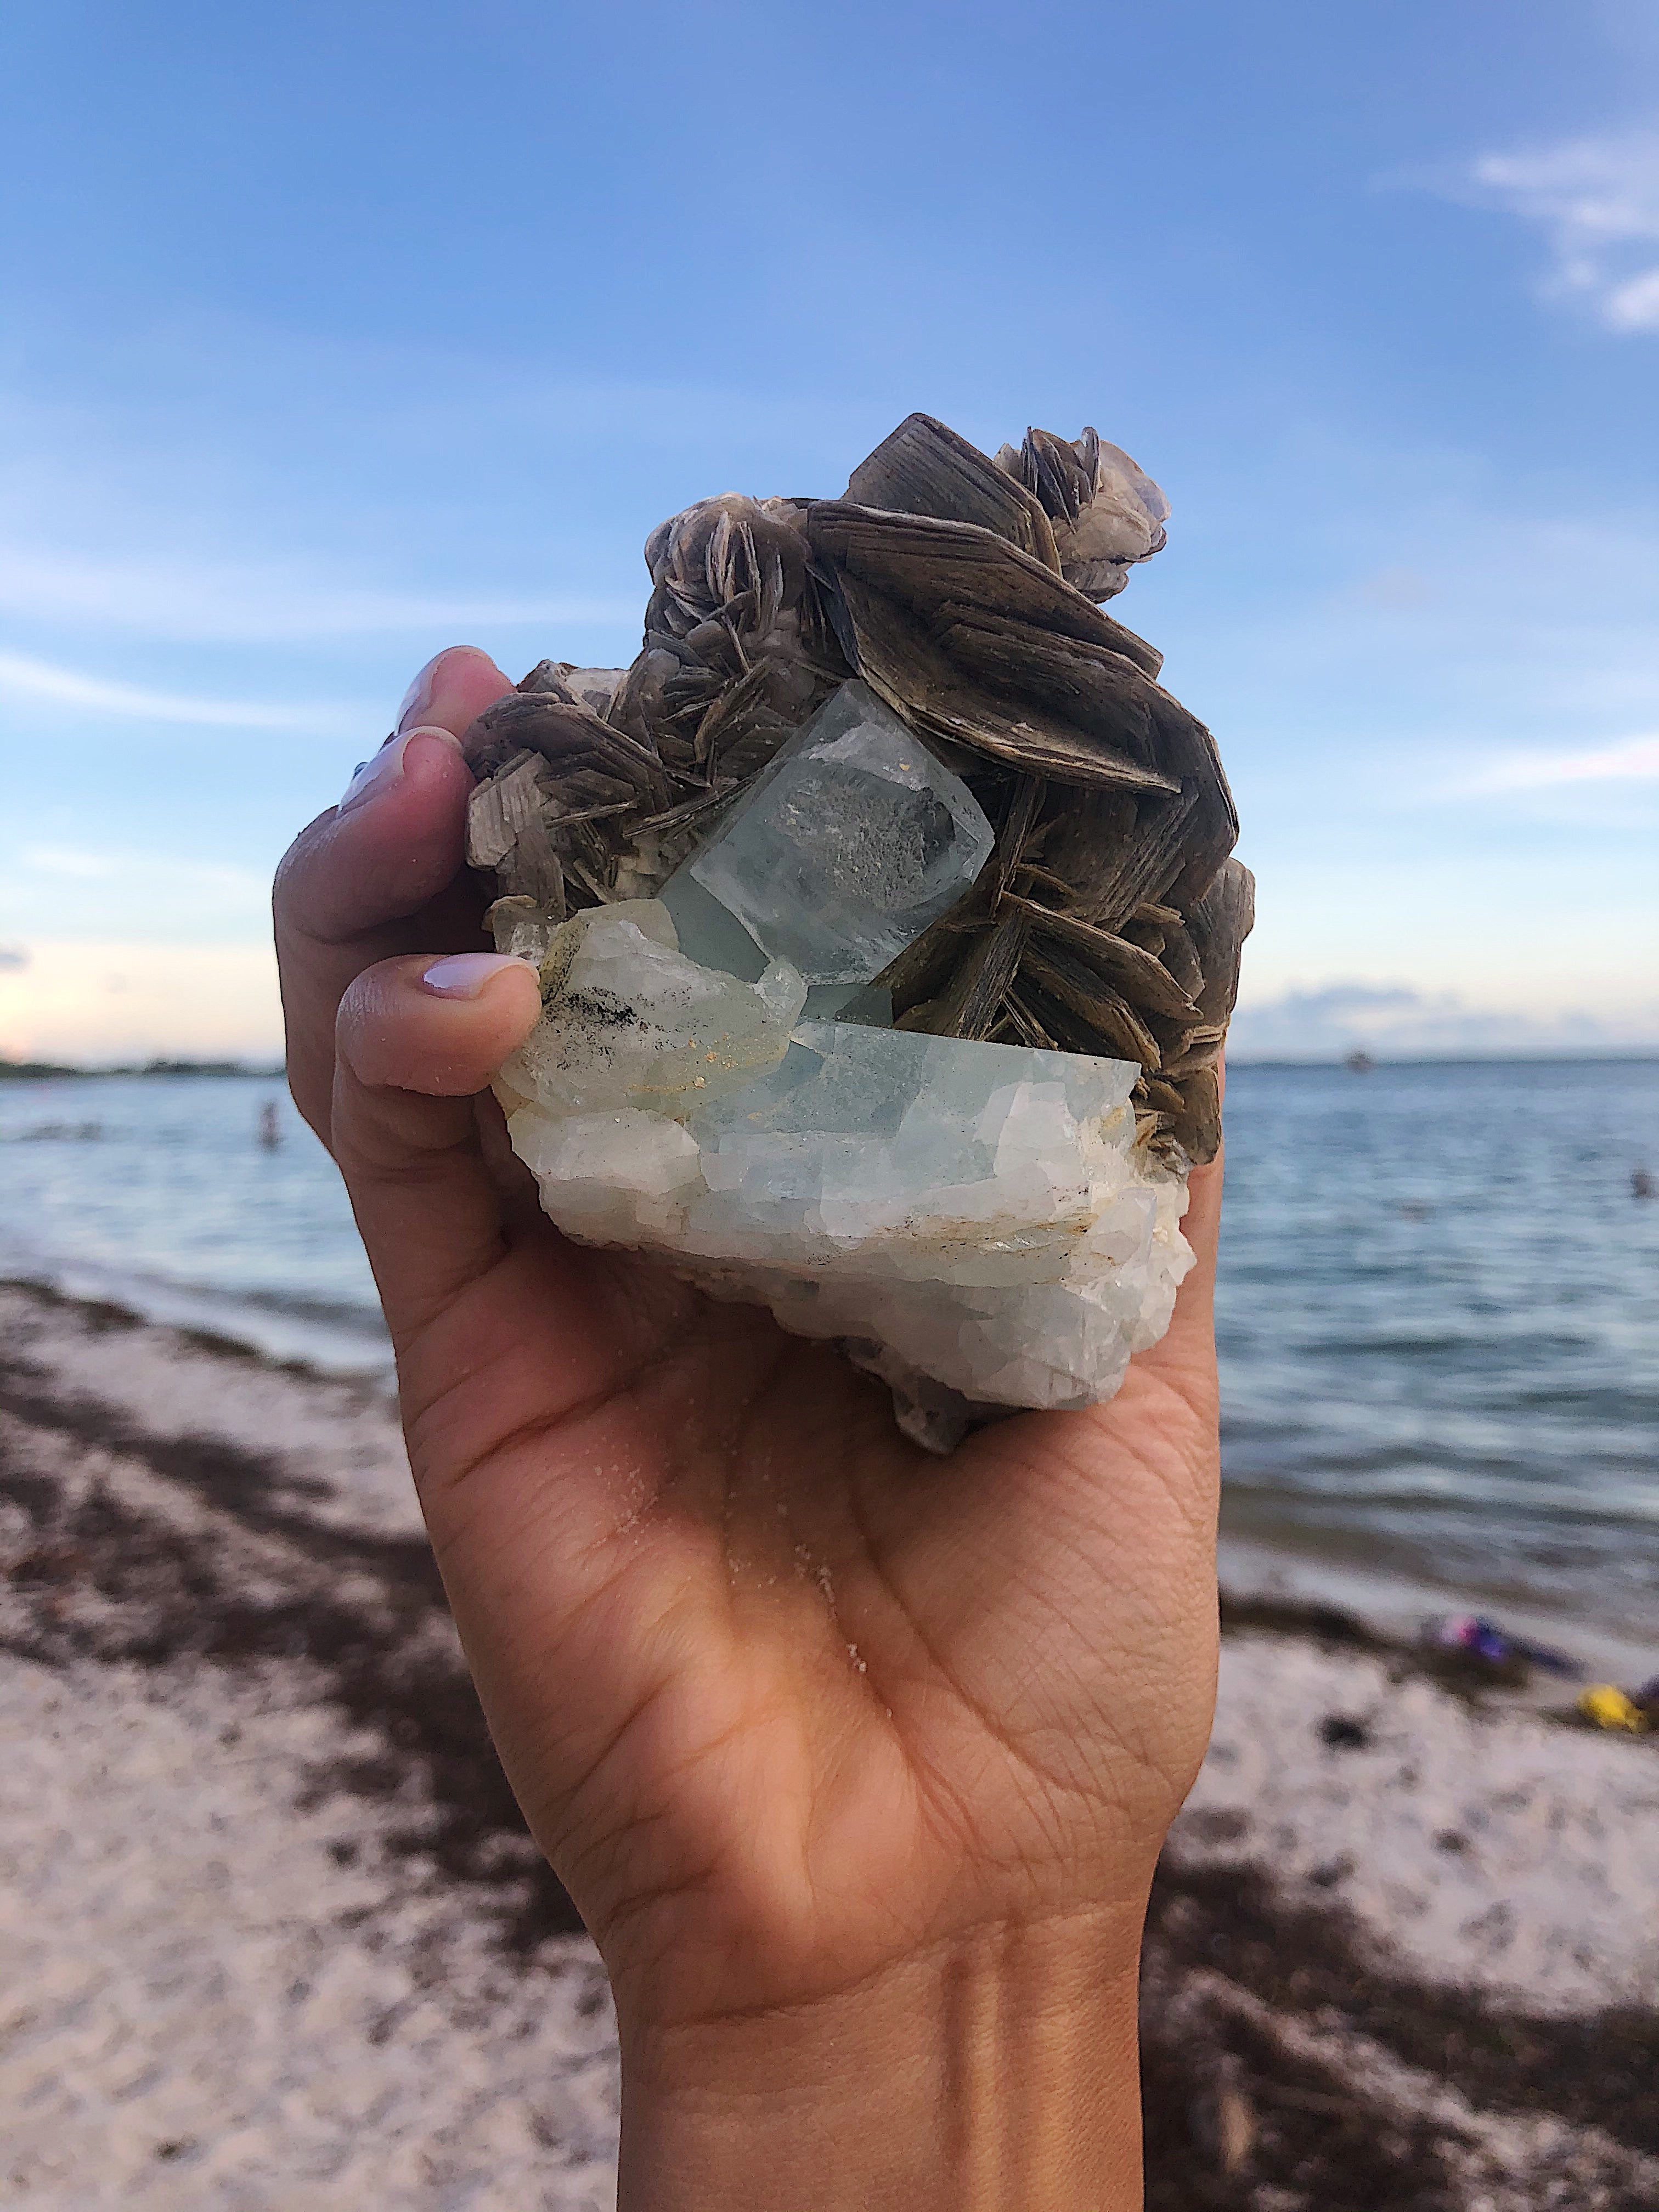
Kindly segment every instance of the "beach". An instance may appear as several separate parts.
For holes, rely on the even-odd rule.
[[[610,2204],[617,2106],[613,2027],[599,1960],[526,1835],[495,1761],[421,1534],[391,1398],[379,1378],[332,1376],[104,1304],[15,1284],[0,1290],[0,1698],[11,1754],[0,1774],[0,2201],[33,2207],[590,2208]],[[1571,1723],[1568,1686],[1527,1701],[1470,1686],[1359,1617],[1269,1595],[1231,1595],[1212,1752],[1165,1855],[1148,1929],[1144,2005],[1150,2206],[1304,2212],[1659,2206],[1659,1739],[1613,1738]]]

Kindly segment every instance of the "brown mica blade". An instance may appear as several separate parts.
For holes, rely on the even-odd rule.
[[[1005,902],[1026,915],[1039,941],[1054,938],[1072,948],[1141,1012],[1188,1028],[1200,1018],[1194,1004],[1158,958],[1131,942],[1073,916],[1059,914],[1010,893]]]
[[[1034,701],[1109,746],[1126,751],[1177,785],[1192,787],[1197,797],[1187,860],[1176,884],[1177,896],[1197,896],[1237,839],[1237,812],[1213,739],[1205,725],[1119,653],[994,615],[969,611],[939,631],[939,641],[955,664],[987,681],[1005,696]]]
[[[475,771],[498,766],[508,753],[527,749],[538,753],[557,768],[592,767],[617,778],[660,805],[667,803],[671,793],[662,764],[654,750],[625,732],[603,721],[586,707],[544,693],[514,692],[494,703],[471,726],[463,744]]]
[[[1237,811],[1212,732],[1170,694],[1154,685],[1154,716],[1157,731],[1152,753],[1161,767],[1194,794],[1193,818],[1185,833],[1183,864],[1167,888],[1166,897],[1182,911],[1206,891],[1237,839],[1239,826]]]
[[[1191,908],[1188,918],[1192,940],[1203,969],[1204,986],[1197,999],[1202,1022],[1225,1028],[1237,997],[1243,945],[1255,921],[1255,880],[1249,870],[1236,860],[1229,860],[1220,869],[1203,896]]]
[[[1224,1042],[1226,1031],[1224,1026],[1205,1025],[1189,1032],[1185,1050],[1177,1057],[1166,1060],[1164,1073],[1173,1079],[1182,1078],[1198,1069],[1213,1065],[1218,1059]]]
[[[954,741],[1017,769],[1060,781],[1173,793],[1181,785],[1127,752],[1093,738],[1032,702],[1013,702],[959,665],[897,599],[843,577],[842,597],[854,650],[865,680],[922,734]]]
[[[1158,733],[1152,696],[1157,689],[1133,663],[1101,646],[1060,635],[976,608],[946,607],[935,629],[937,639],[955,665],[1000,693],[1024,703],[1032,702],[1150,766],[1161,767],[1153,752]]]
[[[1137,908],[1137,916],[1150,911],[1170,916],[1158,924],[1161,942],[1158,954],[1163,964],[1194,1005],[1203,986],[1203,970],[1184,921],[1169,909]]]
[[[1040,500],[969,441],[935,418],[916,412],[907,418],[854,471],[848,487],[848,500],[861,507],[975,525],[995,532],[1059,575],[1060,563],[1053,527]]]
[[[545,797],[541,782],[543,764],[540,755],[526,750],[475,788],[469,800],[466,829],[467,864],[477,868],[493,868],[507,857],[531,822],[540,820]]]
[[[1182,1112],[1176,1119],[1174,1135],[1193,1164],[1203,1165],[1214,1158],[1219,1148],[1222,1133],[1220,1084],[1217,1067],[1205,1066],[1182,1079]]]
[[[806,513],[806,531],[820,565],[832,575],[848,576],[891,595],[931,622],[949,607],[980,606],[1121,653],[1154,678],[1163,662],[1158,653],[1048,568],[994,532],[973,525],[873,510],[842,501],[816,502]]]
[[[985,1039],[996,1025],[1005,996],[1019,968],[1030,929],[1025,916],[1011,913],[978,936],[940,995],[914,1007],[899,1018],[897,1027],[969,1039]]]
[[[1040,777],[1023,775],[1016,779],[1006,811],[998,831],[995,860],[999,888],[1005,888],[1021,863],[1046,795],[1046,782]]]
[[[1139,905],[1148,899],[1161,902],[1184,866],[1186,828],[1197,804],[1196,793],[1185,791],[1176,797],[1137,800],[1132,820],[1125,821],[1121,802],[1102,807],[1095,794],[1080,795],[1048,848],[1045,865],[1079,886],[1074,912],[1105,930],[1117,932]]]
[[[965,899],[927,928],[875,979],[876,985],[890,992],[896,1017],[945,994],[953,976],[995,922],[998,884],[994,862],[987,866]]]
[[[1054,943],[1028,946],[1020,970],[1021,992],[1041,1021],[1054,1033],[1070,1032],[1064,1039],[1071,1049],[1136,1061],[1149,1072],[1157,1073],[1162,1066],[1162,1048],[1150,1027],[1127,1000],[1067,946]],[[1059,1025],[1054,1018],[1054,1009],[1060,1010]],[[1079,1036],[1092,1042],[1070,1042]]]
[[[1004,997],[1004,1030],[1012,1040],[1037,1049],[1059,1049],[1054,1039],[1036,1017],[1018,988],[1011,987]]]
[[[466,854],[470,866],[493,870],[503,894],[527,897],[558,921],[564,918],[566,901],[562,864],[547,826],[549,795],[543,784],[546,768],[539,755],[525,751],[509,768],[477,786],[470,799],[466,827]]]

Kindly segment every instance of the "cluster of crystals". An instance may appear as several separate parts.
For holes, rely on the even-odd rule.
[[[514,1146],[538,1177],[546,1212],[574,1238],[655,1250],[716,1294],[767,1304],[788,1329],[836,1340],[891,1385],[901,1424],[923,1443],[946,1449],[989,1407],[1082,1406],[1112,1395],[1132,1354],[1160,1337],[1191,1255],[1179,1231],[1185,1182],[1135,1146],[1134,1063],[894,1030],[879,972],[968,892],[993,851],[992,828],[968,788],[860,683],[842,685],[653,898],[587,908],[558,927],[503,915],[505,941],[541,962],[544,1016],[497,1080]]]

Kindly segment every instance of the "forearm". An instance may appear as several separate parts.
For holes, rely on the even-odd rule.
[[[848,1993],[792,2010],[669,2030],[623,2026],[623,2097],[618,2212],[837,2212],[886,2205],[913,2212],[1139,2212],[1142,2194],[1136,2007],[1139,1923],[1092,1914],[978,1937],[886,1970],[878,1979]]]

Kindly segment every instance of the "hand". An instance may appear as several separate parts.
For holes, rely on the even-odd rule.
[[[612,1976],[623,2056],[623,2205],[689,2206],[1126,2207],[1140,2203],[1133,2007],[1139,1940],[1153,1865],[1209,1735],[1216,1650],[1217,1401],[1211,1310],[1220,1170],[1195,1172],[1186,1231],[1199,1256],[1167,1335],[1099,1409],[1010,1418],[937,1461],[900,1437],[883,1387],[753,1310],[708,1301],[636,1256],[573,1247],[542,1216],[484,1085],[539,1014],[533,970],[481,951],[480,900],[461,871],[468,772],[455,736],[509,684],[482,653],[455,648],[423,671],[424,691],[369,780],[301,834],[279,871],[275,904],[294,1094],[343,1172],[392,1331],[410,1459],[433,1542],[499,1750],[529,1824],[586,1920]]]

